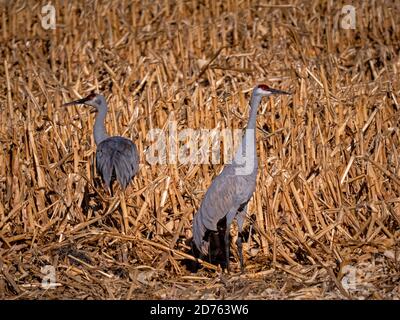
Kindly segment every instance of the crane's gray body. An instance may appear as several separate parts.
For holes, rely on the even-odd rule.
[[[128,139],[118,136],[114,136],[105,139],[97,145],[96,158],[96,167],[98,172],[101,176],[106,186],[107,186],[110,190],[114,176],[124,190],[136,174],[138,172],[139,164],[138,152],[135,144]]]
[[[241,268],[243,271],[242,240],[242,230],[247,208],[247,204],[256,189],[256,183],[258,167],[258,162],[256,150],[256,122],[257,110],[263,96],[268,96],[272,94],[289,94],[286,92],[269,88],[265,85],[261,85],[254,88],[251,99],[249,120],[241,143],[235,155],[231,164],[226,165],[220,174],[212,182],[206,193],[198,211],[194,216],[193,223],[193,240],[195,245],[202,256],[209,256],[212,263],[211,251],[212,253],[209,232],[219,232],[218,228],[220,220],[226,218],[226,228],[221,232],[225,232],[224,239],[226,267],[229,271],[229,236],[231,223],[236,218],[238,225],[239,233],[237,241]]]
[[[246,207],[255,190],[258,167],[258,162],[256,154],[254,157],[254,167],[251,173],[247,175],[238,175],[236,170],[242,166],[234,162],[225,166],[221,173],[213,181],[206,193],[200,207],[193,220],[193,233],[194,241],[198,249],[206,256],[209,252],[209,244],[208,239],[204,239],[207,230],[213,231],[217,232],[217,224],[222,218],[226,217],[226,223],[228,228],[236,217],[239,228],[242,228],[246,212]]]
[[[112,192],[112,182],[116,179],[124,190],[138,171],[139,167],[139,157],[136,145],[130,140],[126,138],[118,136],[109,137],[106,132],[104,123],[108,109],[105,98],[101,95],[92,94],[85,98],[65,104],[65,106],[77,104],[83,104],[95,107],[98,113],[95,120],[94,131],[94,138],[97,146],[96,157],[96,167],[99,174],[102,178],[109,191]]]

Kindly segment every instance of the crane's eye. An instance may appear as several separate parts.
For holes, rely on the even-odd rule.
[[[263,90],[266,91],[270,90],[269,89],[269,87],[267,85],[263,84],[262,84],[257,87]]]

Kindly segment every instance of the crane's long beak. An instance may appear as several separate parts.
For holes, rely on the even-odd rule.
[[[86,104],[84,103],[91,99],[88,99],[87,97],[82,99],[77,100],[67,103],[66,103],[61,106],[68,106],[80,104]]]
[[[267,90],[271,92],[271,94],[279,94],[292,95],[290,94],[292,93],[281,90],[270,88]]]

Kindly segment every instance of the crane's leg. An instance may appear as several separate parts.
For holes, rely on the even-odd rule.
[[[238,236],[236,243],[238,250],[239,258],[240,262],[240,266],[241,272],[242,274],[244,271],[243,257],[242,248],[242,243],[243,237],[241,231],[240,233],[239,231]]]
[[[217,265],[221,265],[222,269],[226,269],[225,262],[225,248],[223,244],[225,232],[224,233],[221,240],[221,236],[219,232],[215,232],[211,232],[210,234],[209,241],[209,257],[210,263]],[[224,225],[224,231],[225,229],[225,223]]]
[[[225,244],[225,252],[226,266],[228,273],[229,271],[229,260],[230,244],[229,240],[230,230],[230,225],[227,221],[227,227],[225,232],[225,236],[224,240]]]
[[[209,263],[218,265],[218,253],[219,247],[218,236],[217,232],[213,231],[210,231],[208,239],[208,244],[209,242],[208,249],[208,259]]]
[[[213,264],[214,263],[213,258],[213,253],[212,248],[214,244],[213,242],[212,235],[212,234],[211,231],[208,237],[208,243],[209,241],[208,250],[208,260],[210,264]]]
[[[192,254],[196,259],[196,260],[189,264],[190,271],[193,272],[197,272],[198,270],[201,266],[197,259],[205,260],[204,259],[204,255],[196,246],[193,239],[192,238],[191,245]]]
[[[236,216],[238,227],[238,237],[236,243],[238,250],[239,257],[240,263],[240,267],[242,274],[244,271],[243,255],[242,248],[243,235],[242,233],[244,220],[246,215],[247,207],[247,203],[241,205],[238,210],[238,215]]]
[[[224,217],[218,221],[217,226],[217,231],[214,238],[215,240],[215,250],[214,255],[215,253],[216,262],[220,264],[223,270],[227,268],[226,261],[226,250],[225,246],[226,224],[226,217]]]
[[[227,214],[226,219],[226,226],[224,242],[225,242],[225,250],[226,266],[228,273],[229,271],[229,261],[230,243],[229,239],[230,233],[230,227],[233,220],[236,214],[236,209],[234,210],[232,210]]]

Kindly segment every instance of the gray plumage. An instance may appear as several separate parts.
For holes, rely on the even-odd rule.
[[[112,194],[112,182],[116,179],[124,190],[139,170],[139,158],[136,145],[129,139],[119,136],[115,136],[109,137],[106,132],[104,123],[108,109],[104,96],[92,93],[88,97],[65,104],[63,106],[68,106],[78,104],[83,104],[95,107],[98,113],[95,120],[94,131],[94,138],[97,146],[96,157],[96,167],[99,174],[107,187]]]
[[[125,189],[136,174],[138,170],[139,162],[137,148],[133,142],[123,137],[118,136],[114,136],[105,139],[97,145],[96,160],[96,166],[97,170],[110,190],[112,184],[113,174],[123,189]]]
[[[242,230],[244,221],[246,214],[247,204],[255,190],[258,167],[258,163],[256,149],[256,122],[257,110],[262,98],[273,94],[290,94],[286,92],[270,88],[265,85],[259,85],[254,88],[251,99],[249,120],[241,143],[235,155],[231,164],[226,165],[220,174],[212,182],[206,193],[198,211],[195,215],[193,221],[193,237],[194,243],[201,257],[208,256],[211,262],[213,262],[213,254],[217,248],[212,248],[212,244],[210,240],[217,237],[210,237],[210,233],[224,233],[222,236],[216,238],[224,241],[218,241],[216,245],[223,245],[223,254],[226,268],[229,270],[229,240],[230,228],[232,221],[236,218],[238,225],[239,232],[236,244],[238,248],[241,269],[243,272],[242,237]],[[226,227],[221,229],[220,225],[223,218],[226,220]]]

